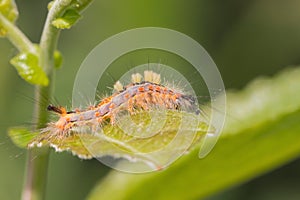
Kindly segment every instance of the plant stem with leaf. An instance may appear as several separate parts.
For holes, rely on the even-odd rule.
[[[52,21],[62,13],[71,2],[71,0],[61,0],[59,1],[55,1],[49,10],[42,34],[40,42],[40,54],[39,59],[40,65],[44,70],[47,74],[50,81],[50,83],[47,87],[39,86],[35,86],[35,98],[36,102],[42,102],[36,104],[34,113],[37,120],[35,123],[37,124],[36,129],[44,128],[48,120],[48,114],[46,110],[47,105],[51,96],[53,82],[52,81],[52,75],[53,71],[54,61],[53,55],[56,48],[60,30],[52,26]],[[24,186],[22,197],[23,200],[34,200],[43,199],[45,195],[47,177],[47,173],[49,153],[49,148],[39,148],[37,149],[30,149],[28,153],[27,164],[27,175]]]
[[[53,81],[52,80],[53,68],[58,65],[55,61],[54,55],[56,48],[59,35],[61,29],[69,28],[76,23],[80,16],[79,12],[83,10],[93,0],[55,0],[48,5],[49,11],[43,30],[39,46],[37,49],[24,34],[14,23],[14,22],[18,15],[17,7],[13,1],[8,1],[3,4],[0,13],[0,34],[7,37],[11,42],[21,53],[19,57],[16,57],[11,60],[11,64],[15,66],[21,77],[29,83],[36,84],[35,89],[35,99],[34,118],[35,129],[39,130],[45,127],[48,121],[49,116],[46,110],[51,98]],[[49,154],[49,150],[46,146],[42,148],[35,148],[28,150],[27,164],[25,181],[22,196],[22,200],[37,200],[44,199],[46,187],[47,173]],[[44,71],[46,79],[48,77],[49,81],[40,80]],[[30,66],[34,60],[34,56],[36,56],[38,61],[34,66]],[[30,55],[35,55],[29,59],[24,61],[24,57]],[[32,77],[38,78],[33,81]]]

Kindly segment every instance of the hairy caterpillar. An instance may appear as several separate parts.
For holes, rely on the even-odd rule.
[[[79,129],[82,127],[88,127],[88,131],[84,131],[84,137],[93,137],[93,134],[87,134],[95,130],[107,127],[107,123],[113,128],[117,121],[117,117],[120,113],[125,112],[130,116],[134,116],[141,111],[148,112],[155,112],[166,111],[178,112],[185,111],[193,116],[184,117],[192,119],[185,122],[196,124],[196,125],[185,125],[194,130],[186,130],[191,138],[186,140],[192,143],[194,132],[200,131],[202,136],[205,132],[206,128],[196,130],[197,124],[196,120],[193,122],[194,117],[199,115],[201,112],[197,103],[196,97],[186,94],[182,91],[173,89],[162,84],[160,74],[154,72],[149,70],[145,70],[143,76],[139,73],[135,73],[131,74],[131,82],[124,86],[118,80],[114,85],[114,91],[112,95],[101,100],[97,105],[89,107],[85,109],[76,109],[68,111],[63,107],[49,105],[47,109],[55,113],[60,117],[57,121],[48,123],[47,127],[41,130],[41,133],[28,144],[28,147],[41,146],[47,144],[53,147],[58,151],[70,150],[76,155],[85,159],[95,157],[89,150],[83,151],[71,144],[80,137]],[[135,154],[135,150],[140,151],[153,148],[153,146],[149,146],[149,140],[154,143],[155,148],[162,148],[176,137],[176,133],[179,128],[180,123],[175,125],[174,122],[180,120],[182,116],[172,114],[170,118],[163,122],[165,127],[161,127],[162,133],[151,135],[151,137],[145,138],[140,135],[130,135],[119,136],[120,132],[111,137],[104,134],[105,138],[116,145],[126,149],[125,153],[117,151],[111,156],[118,157],[124,157],[133,159],[140,157]],[[155,158],[147,158],[147,156],[142,156],[142,159],[149,163],[155,163]],[[155,120],[163,121],[162,116]],[[130,145],[136,146],[133,151]],[[199,140],[201,136],[197,136],[195,140]],[[157,167],[160,164],[153,164]],[[156,130],[150,128],[146,130]],[[189,147],[185,145],[181,148]],[[84,143],[82,146],[86,147]]]
[[[74,127],[85,125],[101,124],[105,121],[108,121],[113,124],[115,120],[115,115],[122,110],[126,110],[133,115],[135,111],[140,109],[147,110],[154,106],[157,107],[177,110],[183,108],[194,109],[195,113],[199,114],[200,111],[196,104],[195,97],[177,92],[160,84],[160,75],[152,71],[144,71],[144,81],[141,73],[132,74],[132,83],[124,87],[118,80],[115,84],[114,88],[116,92],[112,95],[102,100],[98,105],[90,107],[84,110],[75,109],[75,110],[68,111],[63,107],[57,107],[50,104],[47,109],[54,112],[60,116],[59,121],[49,123],[47,128],[43,129],[42,132],[52,132],[52,134],[58,137],[64,137],[68,136]]]

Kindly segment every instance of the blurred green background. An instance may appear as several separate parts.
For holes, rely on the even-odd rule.
[[[224,80],[226,88],[240,89],[251,80],[258,76],[274,75],[287,66],[300,65],[300,0],[243,0],[229,0],[225,1],[217,0],[148,0],[143,1],[135,0],[118,0],[104,1],[96,0],[85,11],[82,18],[76,26],[69,30],[63,31],[58,46],[64,57],[63,67],[57,71],[55,78],[55,96],[61,104],[71,106],[72,86],[78,68],[85,57],[98,43],[119,32],[138,27],[151,26],[163,27],[176,30],[186,34],[198,41],[207,50],[218,66]],[[33,95],[33,87],[20,79],[15,70],[9,63],[10,59],[18,52],[6,39],[0,38],[0,155],[1,159],[0,172],[0,199],[19,199],[23,182],[26,155],[26,151],[19,149],[12,144],[6,133],[8,127],[22,125],[29,125],[32,118],[32,111],[34,103],[31,99]],[[48,191],[46,199],[83,199],[100,179],[110,170],[97,161],[83,161],[67,153],[56,154],[52,152],[49,167]],[[227,199],[273,199],[300,199],[300,160],[296,160],[288,165],[243,184],[214,195],[210,200]],[[32,41],[38,43],[42,28],[47,12],[46,6],[48,1],[36,0],[25,1],[17,0],[20,15],[17,24],[28,36]],[[128,59],[125,65],[136,61]],[[198,189],[191,186],[191,190]]]

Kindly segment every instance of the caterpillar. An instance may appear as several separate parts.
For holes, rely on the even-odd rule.
[[[144,70],[143,76],[139,73],[135,73],[131,74],[131,82],[125,86],[118,80],[114,85],[114,92],[109,96],[103,99],[97,104],[84,109],[76,109],[67,111],[65,107],[50,105],[46,108],[59,116],[58,120],[48,123],[47,127],[42,129],[37,137],[27,144],[29,148],[38,147],[48,144],[53,147],[58,151],[71,150],[76,155],[84,159],[90,159],[94,156],[82,143],[80,148],[73,145],[74,141],[81,137],[78,130],[83,127],[89,127],[88,131],[86,132],[84,137],[92,137],[94,134],[86,134],[101,127],[105,128],[107,122],[112,128],[116,123],[121,112],[124,112],[130,115],[135,115],[140,111],[152,111],[157,112],[165,110],[176,111],[185,111],[197,117],[201,112],[197,103],[197,99],[193,96],[167,86],[161,83],[161,75],[151,70]],[[148,145],[147,138],[140,137],[140,138],[131,135],[115,136],[118,138],[123,138],[125,143],[126,148],[132,144],[135,146],[141,145],[137,151],[143,150],[143,145]],[[174,124],[172,130],[164,136],[159,134],[153,136],[152,140],[158,137],[164,147],[166,141],[171,142],[178,126]],[[113,156],[128,157],[133,157],[133,152],[130,148],[131,153],[125,152],[114,153]],[[113,139],[113,143],[118,144],[119,142],[113,138],[106,137],[110,135],[103,135],[109,140]],[[168,119],[165,126],[170,126],[173,120]],[[147,158],[149,163],[153,163],[156,161]],[[163,128],[162,132],[171,130],[167,128]],[[98,138],[92,138],[93,141],[98,141]],[[175,117],[178,121],[178,116],[173,114]],[[197,127],[194,125],[186,125],[192,127]],[[205,132],[204,127],[201,134]],[[146,157],[142,156],[144,161]],[[195,140],[199,140],[198,136]],[[160,146],[158,142],[156,145]]]
[[[144,71],[144,77],[139,73],[132,74],[131,79],[131,83],[125,86],[118,80],[114,85],[114,89],[116,92],[112,95],[102,100],[98,105],[90,107],[84,110],[75,109],[67,112],[66,108],[49,105],[47,109],[54,112],[59,115],[60,119],[56,122],[50,122],[47,128],[43,129],[42,132],[51,131],[55,135],[59,137],[64,137],[70,134],[73,128],[78,126],[92,124],[100,124],[108,121],[113,124],[115,123],[115,117],[118,112],[126,110],[131,114],[134,114],[136,110],[142,109],[143,110],[148,110],[154,106],[159,108],[179,110],[180,109],[186,109],[193,110],[197,114],[201,113],[196,103],[195,97],[178,92],[164,86],[160,83],[161,79],[160,74],[150,71]]]

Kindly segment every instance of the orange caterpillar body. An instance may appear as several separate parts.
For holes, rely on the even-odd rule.
[[[121,111],[127,111],[132,115],[137,109],[148,110],[154,107],[156,108],[180,110],[181,109],[187,109],[198,114],[201,113],[197,105],[195,97],[181,93],[183,92],[175,91],[160,84],[161,79],[159,74],[152,71],[144,71],[144,78],[140,73],[132,74],[131,79],[132,79],[130,84],[124,87],[119,81],[114,85],[115,93],[109,97],[103,99],[98,105],[90,107],[84,110],[74,109],[76,110],[68,111],[62,107],[58,107],[50,105],[48,106],[48,110],[53,111],[59,115],[60,117],[58,121],[49,123],[48,126],[41,132],[51,132],[58,137],[66,137],[71,133],[73,128],[82,126],[83,125],[88,125],[95,126],[95,124],[100,125],[105,122],[114,123],[116,114]]]

